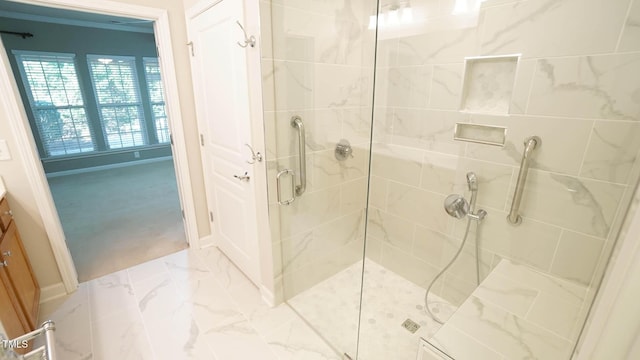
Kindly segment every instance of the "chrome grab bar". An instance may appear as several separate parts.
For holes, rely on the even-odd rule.
[[[277,198],[278,204],[283,205],[289,205],[294,202],[295,198],[295,178],[294,180],[295,175],[294,171],[290,169],[286,169],[279,172],[276,177],[277,182],[276,186],[277,194]],[[281,177],[286,174],[290,174],[292,176],[291,187],[291,198],[282,201],[281,181]]]
[[[305,192],[306,188],[306,147],[305,130],[303,122],[300,116],[295,115],[291,119],[291,127],[297,128],[298,132],[299,142],[299,165],[300,185],[295,186],[295,196],[301,196]]]
[[[520,169],[517,180],[513,199],[509,215],[507,216],[508,222],[514,225],[518,225],[523,221],[519,214],[519,210],[530,163],[530,157],[533,151],[534,150],[541,145],[541,139],[537,136],[532,136],[524,140],[524,144],[525,146],[520,166]]]

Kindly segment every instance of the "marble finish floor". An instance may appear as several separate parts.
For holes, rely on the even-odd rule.
[[[66,360],[92,359],[97,360],[158,359],[246,360],[250,359],[271,360],[320,360],[341,358],[320,337],[285,304],[272,308],[264,304],[257,288],[215,247],[202,250],[189,249],[83,283],[75,293],[65,298],[43,304],[40,321],[50,319],[56,322],[56,342],[59,358]]]
[[[424,299],[425,289],[418,286],[371,260],[365,261],[360,340],[357,359],[368,360],[415,360],[417,355],[420,338],[431,338],[441,326],[427,315],[424,309]],[[290,306],[306,320],[324,338],[340,353],[347,353],[355,358],[358,328],[362,271],[362,262],[360,261],[328,279],[289,300]],[[441,319],[446,320],[452,315],[456,308],[436,295],[429,295],[430,305]],[[413,334],[401,326],[406,319],[411,319],[421,327]]]

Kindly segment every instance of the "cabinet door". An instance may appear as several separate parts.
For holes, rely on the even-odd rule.
[[[30,330],[36,329],[40,290],[25,252],[14,221],[12,221],[9,226],[0,245],[0,249],[1,259],[7,261],[7,266],[4,268],[8,274],[9,279],[13,286],[15,292],[29,325]]]
[[[6,273],[5,269],[0,268],[0,319],[9,339],[11,339],[29,332],[27,321],[23,313],[18,300],[15,296],[10,282]]]

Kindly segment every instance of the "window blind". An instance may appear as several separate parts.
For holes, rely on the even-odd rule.
[[[148,144],[145,132],[142,108],[134,57],[123,57],[88,55],[87,57],[102,126],[107,142],[107,146],[111,149],[139,146]]]
[[[153,120],[154,122],[157,138],[159,143],[168,143],[170,140],[169,134],[168,117],[166,113],[166,108],[158,58],[144,57],[143,59],[143,63],[145,71],[145,76],[151,104]]]
[[[28,95],[38,134],[38,139],[45,151],[44,157],[48,157],[94,151],[95,147],[89,126],[83,99],[82,92],[80,88],[73,54],[39,53],[33,53],[14,51],[21,72],[24,85]]]

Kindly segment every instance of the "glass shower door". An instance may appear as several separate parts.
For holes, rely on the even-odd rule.
[[[628,17],[637,16],[640,4],[626,0],[519,1],[515,0],[382,1],[372,23],[377,26],[376,82],[366,245],[358,358],[367,360],[386,359],[414,359],[426,349],[457,359],[570,359],[640,175],[637,153],[640,147],[640,105],[636,99],[640,88],[640,43]],[[523,154],[531,136],[540,138],[530,153],[530,169],[520,172]],[[522,192],[518,212],[521,223],[508,220],[517,186]],[[518,177],[529,175],[518,187]],[[487,212],[481,220],[480,209]]]
[[[279,299],[286,302],[302,319],[291,323],[291,333],[303,334],[313,331],[326,340],[327,346],[314,349],[325,358],[338,359],[345,353],[355,360],[357,343],[364,236],[371,128],[375,31],[368,29],[370,15],[375,12],[377,2],[370,0],[303,0],[281,0],[260,3],[262,28],[272,32],[263,36],[263,41],[272,41],[262,47],[263,79],[271,225],[276,282],[280,286]]]

